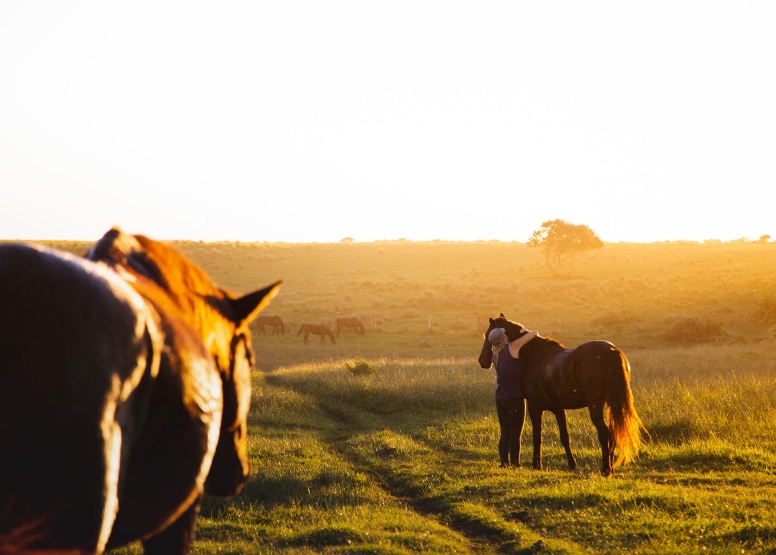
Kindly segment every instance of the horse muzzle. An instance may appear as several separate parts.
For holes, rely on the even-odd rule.
[[[247,456],[247,447],[245,441],[245,436],[239,428],[233,432],[222,432],[213,460],[210,471],[204,485],[205,491],[209,494],[222,497],[230,497],[239,493],[247,482],[251,474],[251,466]]]

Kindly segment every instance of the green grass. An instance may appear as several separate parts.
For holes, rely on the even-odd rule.
[[[704,243],[609,244],[593,255],[580,258],[571,279],[552,279],[538,252],[518,243],[397,242],[352,245],[220,244],[175,243],[223,285],[244,292],[282,277],[286,284],[266,313],[281,315],[293,328],[283,336],[253,336],[257,362],[250,419],[250,456],[256,471],[243,493],[231,500],[205,499],[193,553],[528,553],[542,540],[544,553],[776,553],[776,334],[768,302],[776,288],[776,247],[770,244]],[[586,340],[605,338],[622,347],[631,361],[635,405],[652,437],[635,465],[617,469],[612,479],[601,478],[598,438],[585,410],[568,412],[570,436],[580,470],[569,474],[554,419],[544,419],[544,471],[498,468],[493,373],[476,365],[487,318],[501,312],[572,347]],[[304,345],[294,334],[301,323],[359,314],[368,329],[363,337],[344,330],[336,345]],[[718,323],[731,339],[707,345],[672,341],[668,335],[678,320]],[[531,459],[529,422],[523,437],[523,463]],[[64,243],[55,246],[83,252],[86,244]],[[115,553],[139,553],[136,544]]]
[[[776,549],[776,387],[776,344],[762,343],[752,346],[705,346],[635,350],[631,355],[636,406],[652,436],[636,465],[618,469],[610,480],[599,476],[600,454],[594,430],[585,411],[569,411],[569,427],[580,470],[569,474],[553,420],[545,419],[545,471],[499,469],[496,448],[498,427],[493,408],[493,374],[478,367],[473,357],[370,359],[373,374],[354,376],[343,359],[281,367],[268,374],[257,374],[251,416],[251,458],[258,471],[243,494],[231,501],[207,500],[194,551],[198,553],[412,553],[527,553],[537,541],[544,540],[546,553],[770,553]],[[530,462],[530,422],[524,437],[523,461]],[[511,515],[526,511],[531,521],[523,524]]]

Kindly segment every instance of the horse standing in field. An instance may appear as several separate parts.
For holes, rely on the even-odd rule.
[[[171,248],[140,235],[131,236],[114,227],[90,249],[86,260],[36,245],[8,244],[0,246],[0,523],[0,553],[97,553],[141,539],[146,554],[187,554],[203,493],[229,497],[239,492],[250,475],[246,438],[252,356],[248,324],[275,294],[278,284],[238,297],[214,285],[204,272]]]
[[[281,334],[285,334],[285,326],[283,320],[278,316],[267,316],[261,315],[256,320],[256,325],[260,335],[266,335],[264,328],[266,326],[272,326],[272,335]]]
[[[574,471],[577,465],[571,450],[564,409],[588,408],[592,422],[597,430],[602,453],[602,475],[610,476],[614,467],[633,461],[638,453],[641,442],[640,430],[646,430],[636,412],[630,387],[630,365],[624,353],[608,341],[594,341],[586,342],[574,349],[568,349],[552,339],[538,336],[520,348],[520,357],[524,362],[522,387],[533,429],[533,469],[541,469],[541,420],[544,411],[550,411],[555,415],[570,470]],[[488,335],[494,328],[503,328],[511,342],[524,334],[520,324],[507,320],[502,313],[498,319],[490,319],[479,361],[482,368],[489,368],[493,360]],[[614,460],[614,448],[618,449],[618,458]]]
[[[300,328],[297,334],[297,337],[303,333],[304,333],[304,344],[308,344],[308,338],[310,334],[322,336],[320,338],[320,343],[325,345],[326,336],[330,337],[332,344],[336,344],[335,336],[331,330],[324,324],[309,324],[303,323]]]
[[[343,328],[354,328],[354,331],[358,333],[363,336],[365,332],[365,328],[363,324],[359,318],[354,316],[355,317],[344,317],[336,319],[337,337],[339,337],[340,333]]]

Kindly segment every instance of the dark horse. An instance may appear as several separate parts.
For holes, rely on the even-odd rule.
[[[522,387],[533,429],[533,468],[541,469],[541,419],[544,411],[552,411],[558,423],[561,442],[565,450],[569,467],[572,471],[576,469],[576,462],[571,451],[564,409],[578,409],[587,407],[592,421],[597,430],[602,452],[602,474],[608,477],[616,466],[629,463],[637,456],[641,442],[640,429],[645,429],[634,407],[630,384],[630,368],[628,360],[622,351],[608,341],[594,341],[586,342],[574,349],[568,349],[551,339],[538,336],[520,348],[519,357],[525,362]],[[479,361],[482,368],[490,368],[492,352],[487,336],[493,328],[504,328],[511,342],[523,334],[521,324],[509,321],[502,314],[496,319],[490,319]],[[615,446],[618,451],[617,460],[613,457]]]
[[[186,554],[204,492],[228,497],[240,491],[250,475],[246,438],[252,356],[248,323],[275,294],[278,284],[238,297],[214,285],[205,273],[173,249],[143,236],[127,235],[115,227],[90,249],[86,260],[39,246],[24,244],[0,245],[0,486],[0,553],[99,553],[141,539],[147,554]]]
[[[335,336],[331,330],[324,324],[318,324],[320,325],[303,323],[300,327],[296,337],[304,333],[304,344],[308,344],[308,338],[310,334],[321,336],[320,343],[325,345],[326,336],[330,337],[332,344],[336,344]]]
[[[266,335],[264,329],[265,326],[272,326],[272,335],[281,334],[285,334],[285,324],[279,316],[267,316],[261,315],[256,320],[256,325],[260,335]]]
[[[342,329],[346,327],[353,328],[357,332],[363,336],[365,332],[365,328],[363,324],[359,318],[354,316],[355,317],[344,317],[336,319],[337,333],[338,338]]]

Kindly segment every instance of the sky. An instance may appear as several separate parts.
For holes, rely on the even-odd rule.
[[[776,1],[526,2],[389,1],[105,2],[6,0],[0,3],[0,239],[97,239],[112,225],[160,239],[332,242],[349,236],[358,241],[405,238],[413,240],[526,240],[544,221],[558,218],[589,226],[605,241],[728,240],[776,233]]]

